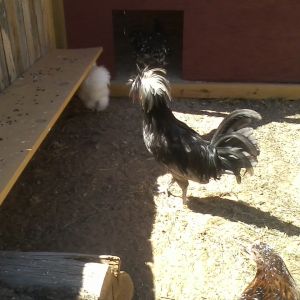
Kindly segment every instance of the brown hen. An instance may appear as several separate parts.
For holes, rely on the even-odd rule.
[[[241,300],[300,300],[300,292],[292,276],[286,266],[282,258],[270,247],[264,243],[258,243],[253,245],[250,252],[257,264],[257,271],[254,279],[244,291],[240,299]]]

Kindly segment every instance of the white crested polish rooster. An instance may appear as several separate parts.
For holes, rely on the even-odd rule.
[[[190,180],[204,184],[209,182],[210,179],[220,179],[221,175],[226,174],[230,174],[235,175],[237,182],[241,183],[241,169],[245,169],[249,174],[253,175],[253,168],[256,164],[259,153],[259,149],[256,140],[253,135],[253,128],[249,126],[253,120],[261,120],[260,114],[255,111],[248,109],[243,109],[235,110],[223,119],[210,141],[204,139],[195,131],[175,117],[170,109],[168,104],[171,99],[169,82],[166,78],[166,74],[165,70],[158,68],[146,68],[139,71],[137,76],[130,81],[131,85],[130,95],[133,100],[138,100],[141,105],[143,113],[143,138],[147,149],[154,157],[159,162],[166,166],[173,177],[170,185],[176,182],[182,190],[182,196],[184,206],[187,200],[187,188]]]

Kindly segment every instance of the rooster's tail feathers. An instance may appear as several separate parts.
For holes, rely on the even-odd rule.
[[[245,130],[249,129],[248,125],[254,120],[261,120],[261,115],[255,111],[254,110],[246,109],[240,109],[234,111],[227,116],[223,120],[220,124],[213,137],[211,141],[212,143],[221,135],[228,133],[235,132],[233,131]]]
[[[226,147],[230,148],[235,147],[239,148],[248,153],[252,156],[257,157],[259,154],[259,149],[256,140],[254,142],[254,136],[251,136],[251,138],[245,136],[239,132],[232,132],[234,133],[227,134],[222,136],[214,143],[215,147]]]
[[[215,133],[211,141],[211,147],[217,148],[217,153],[221,168],[227,172],[235,175],[238,183],[242,182],[240,172],[243,167],[251,176],[253,173],[253,168],[257,163],[257,157],[259,154],[259,149],[258,144],[253,134],[253,128],[249,126],[253,120],[260,120],[261,118],[260,114],[252,110],[246,109],[241,109],[233,112],[222,121]]]

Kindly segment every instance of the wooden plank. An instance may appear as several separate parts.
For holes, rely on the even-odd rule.
[[[53,16],[54,25],[56,41],[56,47],[59,48],[67,48],[67,44],[66,29],[65,25],[64,6],[63,1],[59,0],[52,0],[53,10],[55,13]]]
[[[52,0],[41,0],[41,2],[43,10],[43,15],[45,16],[44,21],[44,25],[46,29],[47,41],[47,45],[48,49],[52,49],[52,48],[56,47],[56,42],[54,26],[54,15],[53,11]]]
[[[43,24],[42,29],[43,27],[43,33],[42,33],[45,39],[44,38],[45,48],[48,49],[49,49],[51,44],[50,43],[49,36],[48,19],[46,16],[47,12],[48,14],[47,7],[47,0],[40,0],[40,7],[42,15],[44,16],[42,20]]]
[[[46,54],[48,50],[47,41],[47,34],[44,21],[43,19],[45,18],[49,18],[44,14],[42,7],[41,1],[34,1],[34,9],[37,23],[37,27],[39,39],[41,54],[41,55],[45,55]]]
[[[172,93],[180,98],[205,98],[210,99],[221,98],[244,99],[255,99],[280,98],[288,100],[296,100],[300,99],[300,84],[278,84],[256,83],[200,83],[192,84],[181,84],[175,83],[172,88]]]
[[[0,205],[5,197],[47,134],[58,118],[99,56],[103,48],[89,48],[91,49],[54,50],[50,53],[35,63],[22,77],[15,80],[13,84],[5,90],[1,96],[0,107]]]
[[[186,82],[180,83],[171,81],[171,88],[173,97],[178,98],[199,98],[212,99],[221,98],[244,99],[258,99],[279,98],[289,100],[300,100],[300,84],[281,84],[259,83],[233,83],[211,82]],[[114,82],[112,80],[110,87],[110,93],[112,97],[128,97],[130,87],[126,83]]]
[[[39,24],[38,23],[37,16],[34,3],[37,0],[27,0],[29,5],[28,4],[29,9],[31,22],[32,26],[32,34],[34,42],[35,54],[35,61],[41,57],[41,45],[38,27]],[[48,16],[43,16],[46,17]]]
[[[0,251],[0,284],[17,292],[37,299],[58,299],[69,300],[73,299],[108,300],[128,300],[132,299],[133,293],[133,285],[130,276],[125,277],[123,272],[120,272],[120,258],[115,256],[104,256],[70,253],[40,252],[20,252]],[[113,271],[117,266],[117,272]]]
[[[22,5],[23,13],[25,29],[27,43],[29,54],[30,65],[31,65],[39,58],[41,54],[40,47],[38,31],[37,26],[37,21],[35,16],[34,7],[32,0],[23,0],[21,1]]]
[[[1,35],[2,30],[0,30],[0,92],[9,84],[8,73],[6,64],[6,60],[5,56],[3,43],[2,38],[2,33]]]
[[[12,50],[15,62],[16,74],[19,75],[25,71],[29,66],[29,57],[26,37],[24,21],[23,14],[22,3],[18,0],[4,0],[6,12],[7,12],[7,17],[9,28],[10,39],[12,46]]]
[[[4,51],[5,55],[8,74],[9,78],[9,82],[12,82],[16,77],[16,71],[14,59],[14,56],[12,48],[12,44],[9,32],[8,18],[5,7],[4,2],[4,0],[0,0],[0,25],[3,44]]]
[[[7,30],[9,37],[11,47],[12,57],[14,64],[15,73],[13,77],[10,78],[12,82],[17,76],[23,72],[28,65],[23,59],[21,48],[25,46],[27,51],[26,39],[22,40],[22,34],[20,26],[23,22],[20,24],[18,24],[19,20],[18,15],[18,9],[16,4],[16,0],[4,0],[4,5],[6,14],[7,24]],[[23,15],[22,18],[23,20]]]

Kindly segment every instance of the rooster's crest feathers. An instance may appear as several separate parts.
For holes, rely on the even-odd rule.
[[[147,67],[142,70],[138,68],[138,74],[135,78],[130,80],[129,83],[131,84],[130,95],[133,100],[138,100],[140,101],[145,112],[149,112],[158,104],[162,102],[166,104],[166,102],[171,100],[170,90],[170,86],[169,81],[165,78],[166,72],[163,68],[151,68]]]

